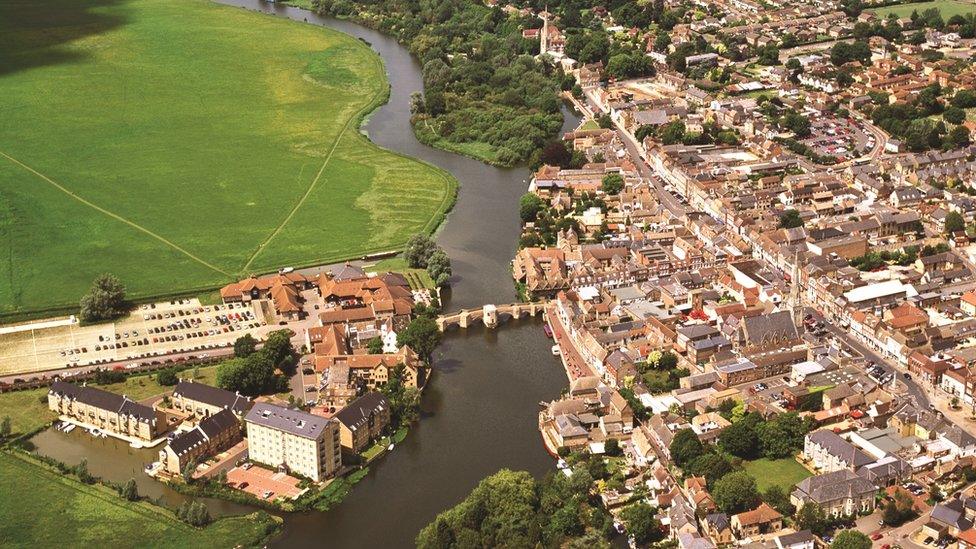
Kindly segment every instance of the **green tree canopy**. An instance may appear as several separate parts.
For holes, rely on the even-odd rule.
[[[234,355],[238,358],[244,358],[255,352],[257,344],[257,340],[249,333],[247,333],[235,340],[234,345]]]
[[[753,509],[759,504],[760,499],[754,478],[744,471],[737,471],[726,475],[717,481],[712,491],[716,505],[723,511],[731,515]]]
[[[609,195],[615,195],[620,193],[624,185],[624,179],[618,174],[612,173],[604,176],[601,187],[604,192]]]
[[[418,317],[411,321],[407,327],[399,332],[397,337],[399,346],[407,345],[421,357],[425,360],[428,360],[436,347],[440,344],[441,338],[441,333],[437,326],[436,321],[428,317]]]
[[[672,458],[679,467],[684,467],[700,456],[704,454],[704,449],[700,441],[694,431],[689,428],[682,430],[675,434],[670,445],[669,450]]]
[[[626,508],[621,512],[621,516],[626,526],[627,531],[634,539],[636,543],[640,546],[659,541],[664,538],[664,533],[661,525],[655,516],[655,510],[649,505],[642,502]]]
[[[838,533],[831,544],[831,549],[871,549],[872,545],[871,539],[865,534],[856,530],[847,529]]]
[[[80,299],[80,315],[83,320],[91,322],[112,319],[120,316],[125,313],[128,308],[125,299],[125,288],[118,278],[110,274],[104,274],[97,277],[86,295]]]

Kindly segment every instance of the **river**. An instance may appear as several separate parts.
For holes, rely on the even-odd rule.
[[[549,352],[551,341],[544,336],[539,319],[508,322],[495,331],[478,328],[450,332],[435,353],[433,378],[422,398],[422,419],[396,449],[371,467],[370,474],[357,485],[342,503],[327,513],[287,514],[284,532],[273,544],[282,547],[411,547],[416,534],[440,512],[459,502],[481,479],[505,467],[540,475],[553,468],[553,460],[544,450],[537,427],[538,402],[557,397],[567,382],[559,362]],[[409,95],[422,89],[421,67],[405,48],[389,37],[354,23],[319,16],[305,10],[253,0],[219,0],[224,3],[328,27],[367,41],[384,60],[391,86],[390,101],[371,115],[365,129],[372,140],[383,147],[432,163],[452,173],[461,183],[458,201],[438,235],[438,242],[453,260],[453,290],[444,297],[445,310],[515,301],[515,293],[509,269],[519,236],[518,199],[526,190],[526,168],[501,169],[455,154],[427,147],[415,139],[409,121]],[[42,452],[66,456],[62,437],[59,445],[45,439],[36,440]],[[89,460],[93,473],[123,481],[131,474],[116,475]],[[580,118],[566,109],[564,130],[574,129]],[[83,435],[72,439],[72,445],[106,444]],[[125,449],[115,448],[113,455],[132,455]],[[70,461],[81,459],[72,452]]]

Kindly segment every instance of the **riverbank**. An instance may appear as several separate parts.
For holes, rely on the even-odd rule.
[[[179,520],[172,511],[145,501],[130,502],[123,499],[112,489],[99,485],[89,485],[65,476],[43,463],[15,452],[0,451],[0,492],[8,496],[0,499],[0,537],[7,545],[40,547],[95,546],[121,547],[142,546],[183,548],[196,546],[215,547],[260,547],[279,531],[282,521],[262,511],[239,517],[222,518],[203,528],[195,528]]]

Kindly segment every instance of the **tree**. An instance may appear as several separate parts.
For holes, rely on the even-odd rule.
[[[760,450],[759,441],[754,422],[748,421],[738,421],[725,429],[719,436],[719,444],[720,448],[731,455],[745,459],[752,459],[758,456]]]
[[[174,369],[168,368],[158,372],[156,375],[156,380],[158,384],[165,386],[171,386],[176,385],[179,381],[178,375]]]
[[[440,344],[441,338],[441,333],[437,326],[436,321],[427,317],[420,317],[411,321],[405,329],[398,333],[398,346],[407,345],[421,357],[425,360],[428,360],[436,347]]]
[[[737,471],[726,475],[716,482],[712,492],[716,504],[722,511],[731,515],[755,508],[761,502],[754,478],[744,471]]]
[[[620,193],[624,185],[624,180],[619,174],[611,173],[603,177],[601,188],[607,195],[616,195]]]
[[[520,199],[520,217],[522,221],[526,223],[535,221],[539,213],[544,207],[544,203],[540,197],[533,193],[525,193]]]
[[[296,354],[290,338],[295,334],[287,329],[283,329],[270,332],[266,338],[264,345],[260,353],[266,357],[274,367],[289,375],[293,373],[296,365]]]
[[[136,482],[134,478],[130,478],[120,489],[120,496],[124,499],[128,501],[135,501],[139,499]]]
[[[0,423],[0,438],[5,438],[9,437],[12,431],[11,422],[11,418],[5,415]]]
[[[944,111],[942,115],[944,120],[950,123],[955,124],[961,124],[965,121],[966,117],[966,112],[962,109],[954,106],[948,108]]]
[[[80,299],[80,315],[82,320],[91,322],[112,319],[124,314],[127,308],[125,300],[125,288],[115,276],[108,274],[103,274],[96,278],[87,294]]]
[[[778,485],[773,484],[762,495],[762,500],[769,505],[785,516],[793,516],[795,509],[790,500],[789,495]]]
[[[606,455],[611,456],[618,456],[622,454],[622,450],[619,443],[618,439],[610,439],[606,441],[604,450]]]
[[[669,448],[670,454],[676,465],[683,468],[704,453],[704,449],[700,441],[694,431],[689,428],[679,431],[673,438]]]
[[[626,525],[627,533],[633,537],[635,542],[640,546],[659,541],[664,538],[664,534],[660,522],[656,519],[654,509],[648,504],[641,502],[626,508],[621,513],[621,517]]]
[[[236,391],[247,396],[256,396],[270,392],[274,392],[280,385],[275,372],[275,366],[264,352],[254,354],[242,359],[231,359],[218,366],[216,379],[219,387],[232,391]]]
[[[436,243],[427,235],[418,233],[411,237],[407,243],[404,256],[408,264],[411,268],[426,268],[428,259],[436,251],[437,247]]]
[[[452,275],[452,269],[450,260],[446,253],[443,249],[439,248],[428,259],[427,271],[436,286],[441,287],[447,286]]]
[[[823,535],[829,525],[824,511],[820,505],[811,502],[803,505],[800,509],[796,516],[797,530],[809,530],[818,535]]]
[[[548,165],[568,168],[572,160],[572,153],[563,141],[559,140],[552,140],[545,144],[540,155],[540,160],[543,164]]]
[[[383,341],[381,337],[377,336],[370,339],[367,343],[367,350],[369,354],[381,354],[383,351]]]
[[[951,211],[946,215],[945,222],[945,230],[948,235],[956,232],[965,230],[965,222],[961,214],[955,211]]]
[[[831,549],[871,549],[872,545],[872,541],[867,535],[856,530],[844,530],[835,537],[831,545]]]
[[[257,340],[249,333],[248,333],[236,339],[234,345],[234,355],[238,358],[244,358],[255,352],[257,344]]]
[[[806,117],[798,113],[791,112],[785,115],[783,119],[783,125],[797,136],[797,137],[802,138],[808,137],[811,133],[810,126],[810,120]]]
[[[389,376],[387,383],[382,387],[382,391],[390,406],[391,426],[395,429],[404,424],[410,423],[419,418],[420,392],[414,387],[407,386],[405,375],[406,367],[402,363],[395,366]]]
[[[779,216],[779,227],[787,229],[801,227],[804,225],[802,218],[797,210],[793,209],[789,209]]]
[[[698,457],[691,462],[687,467],[687,471],[694,475],[704,477],[708,486],[713,486],[720,479],[734,470],[729,460],[719,453],[711,452]]]

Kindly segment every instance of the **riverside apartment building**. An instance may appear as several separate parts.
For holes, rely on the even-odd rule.
[[[291,472],[308,478],[316,482],[335,476],[341,468],[341,447],[338,421],[266,403],[255,403],[245,417],[250,460],[275,467],[285,467]]]

